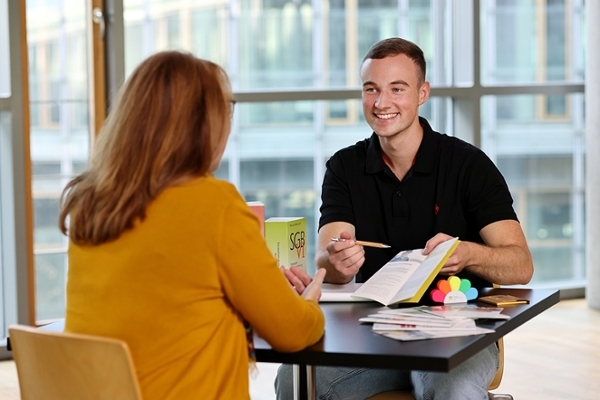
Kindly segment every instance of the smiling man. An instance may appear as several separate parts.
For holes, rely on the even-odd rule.
[[[367,53],[361,66],[363,115],[373,131],[371,137],[335,153],[327,163],[322,192],[322,201],[316,265],[328,271],[325,280],[332,283],[364,282],[401,250],[423,248],[427,254],[440,243],[452,237],[460,237],[461,243],[439,273],[445,277],[452,275],[470,279],[474,287],[490,286],[492,282],[505,285],[528,283],[533,273],[532,259],[521,227],[512,206],[512,198],[504,178],[490,159],[479,149],[459,139],[435,132],[426,120],[418,115],[419,108],[429,98],[430,86],[426,79],[426,64],[422,50],[412,42],[399,38],[389,38],[376,43]],[[487,388],[496,373],[498,365],[498,348],[493,344],[448,373],[324,367],[316,367],[316,385],[319,399],[364,399],[381,392],[392,390],[412,390],[417,399],[455,399],[481,400],[488,399]],[[292,366],[282,365],[275,384],[278,399],[292,399]],[[367,248],[356,244],[355,238],[389,244],[391,249]],[[309,277],[299,275],[296,289],[309,282]],[[342,237],[345,241],[331,241],[332,237]]]

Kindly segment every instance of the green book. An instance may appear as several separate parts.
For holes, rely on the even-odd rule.
[[[294,266],[307,271],[306,246],[307,245],[306,226],[306,217],[270,217],[265,222],[265,236],[268,247],[273,255],[278,260],[278,265],[287,268]]]

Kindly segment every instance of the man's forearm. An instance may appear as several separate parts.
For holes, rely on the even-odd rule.
[[[533,273],[533,265],[530,253],[528,249],[517,245],[508,245],[496,247],[491,247],[475,243],[469,242],[468,245],[471,256],[468,264],[465,269],[493,283],[505,285],[520,284],[525,284],[530,281]]]

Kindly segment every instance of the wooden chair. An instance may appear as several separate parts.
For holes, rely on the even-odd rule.
[[[20,325],[9,326],[9,334],[18,377],[22,400],[63,400],[67,399],[90,400],[141,400],[141,393],[128,347],[124,341],[115,339],[81,334],[52,332]]]
[[[390,391],[388,392],[384,392],[368,398],[367,400],[414,400],[414,397],[410,391]],[[497,389],[501,383],[504,367],[504,349],[503,340],[501,337],[498,341],[499,359],[499,366],[495,376],[488,389],[488,391]],[[489,399],[492,400],[511,400],[513,399],[511,395],[503,394],[498,394],[488,393]]]

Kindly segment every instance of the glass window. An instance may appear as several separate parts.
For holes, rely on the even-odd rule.
[[[66,285],[67,259],[64,253],[42,253],[38,252],[35,256],[36,303],[36,320],[41,324],[45,320],[50,320],[64,317],[65,313],[65,303],[66,299],[65,295]]]
[[[444,97],[433,96],[419,110],[437,131],[453,135],[455,127],[472,124],[473,137],[498,165],[509,185],[537,266],[533,283],[584,278],[583,94],[521,94],[497,96],[487,95],[488,86],[503,86],[510,91],[520,84],[555,84],[583,81],[583,9],[578,2],[562,0],[488,0],[480,3],[480,47],[473,52],[481,61],[481,79],[473,89],[453,81],[455,63],[453,52],[464,43],[453,39],[458,24],[473,24],[458,2],[425,0],[331,0],[324,2],[309,0],[235,0],[123,0],[126,76],[148,55],[163,49],[182,49],[225,66],[236,92],[283,92],[288,101],[243,102],[236,107],[232,132],[221,166],[214,175],[233,182],[248,200],[262,200],[267,205],[266,216],[306,216],[316,244],[316,229],[325,162],[335,151],[370,136],[371,130],[364,121],[360,98],[298,101],[298,91],[360,87],[359,67],[366,50],[377,40],[396,35],[416,42],[424,51],[428,68],[427,78]],[[52,220],[56,221],[60,192],[68,180],[86,167],[89,150],[85,14],[85,2],[74,0],[27,3],[31,125],[36,266],[38,318],[51,318],[63,305],[66,239],[53,233]]]
[[[262,90],[288,88],[359,87],[359,66],[366,51],[377,40],[392,36],[401,36],[420,44],[424,51],[429,67],[428,79],[435,85],[446,86],[451,84],[449,74],[451,62],[444,54],[436,53],[435,48],[451,47],[451,35],[435,34],[438,28],[441,32],[448,30],[451,2],[440,2],[428,0],[401,0],[373,1],[361,0],[355,3],[338,0],[328,2],[271,0],[259,3],[250,0],[228,1],[197,1],[191,5],[186,1],[124,0],[126,70],[128,74],[146,57],[157,51],[167,49],[184,49],[223,65],[230,75],[235,90]],[[434,23],[443,25],[433,30]]]
[[[581,280],[585,278],[583,233],[585,228],[583,217],[584,203],[583,182],[584,155],[583,136],[583,100],[581,95],[562,96],[564,103],[569,105],[567,112],[559,116],[547,114],[546,105],[550,99],[546,96],[528,95],[513,96],[487,96],[483,98],[482,117],[483,121],[482,132],[483,149],[493,157],[506,179],[515,200],[515,206],[533,255],[536,268],[532,283],[562,280]]]
[[[584,69],[582,40],[583,36],[583,7],[575,2],[560,0],[526,0],[522,1],[508,0],[481,1],[482,38],[481,42],[482,74],[482,84],[525,83],[561,81],[582,81]]]
[[[29,70],[30,88],[32,187],[34,214],[34,239],[36,294],[36,320],[64,317],[64,290],[66,271],[66,258],[67,240],[58,229],[59,200],[64,185],[87,165],[89,150],[88,73],[87,68],[86,3],[75,0],[64,0],[59,2],[47,3],[44,7],[27,4]]]

